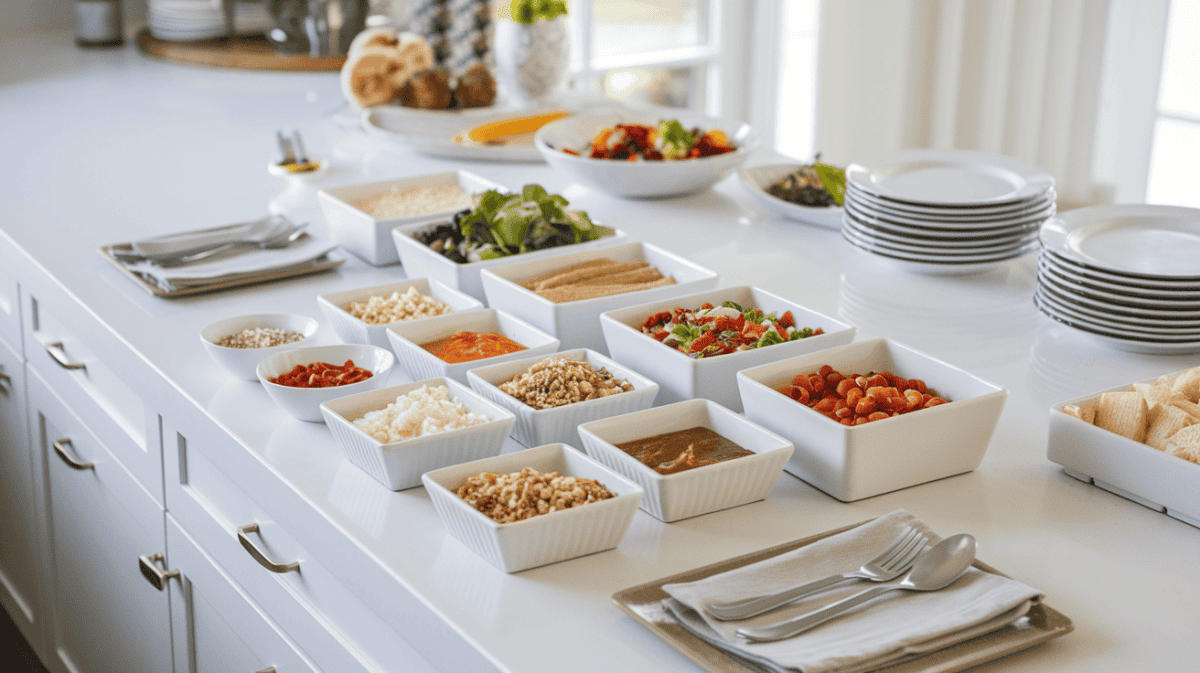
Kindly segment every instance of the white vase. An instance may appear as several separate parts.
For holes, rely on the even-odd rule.
[[[509,20],[498,21],[495,26],[494,47],[495,66],[499,84],[512,96],[521,100],[534,102],[545,100],[559,91],[565,82],[567,72],[569,48],[566,15],[561,15],[550,20],[538,20],[529,25]]]

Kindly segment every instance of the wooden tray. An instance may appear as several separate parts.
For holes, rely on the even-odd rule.
[[[241,35],[191,42],[172,42],[157,39],[151,35],[148,28],[143,28],[137,33],[136,42],[141,51],[149,56],[172,62],[202,66],[262,70],[319,71],[339,71],[346,59],[345,55],[315,57],[299,54],[288,55],[275,53],[274,49],[264,35]]]
[[[725,653],[690,633],[676,622],[668,611],[659,607],[659,603],[670,596],[661,588],[665,584],[691,582],[788,552],[867,523],[861,522],[667,577],[617,592],[612,597],[614,603],[647,629],[710,673],[746,673],[749,669]],[[1036,603],[1027,614],[1027,619],[964,642],[879,669],[892,673],[916,673],[933,670],[939,673],[953,673],[988,662],[1064,635],[1073,630],[1072,620],[1043,603]],[[983,571],[1006,576],[978,559],[973,565]],[[648,614],[654,614],[654,620],[646,619]]]
[[[310,262],[286,268],[269,273],[255,274],[247,274],[220,282],[207,285],[182,288],[170,291],[164,290],[129,269],[111,254],[112,250],[132,251],[132,246],[129,242],[100,247],[98,253],[117,268],[122,273],[148,292],[158,297],[171,298],[201,294],[254,284],[259,284],[334,269],[346,262],[346,257],[334,250]]]

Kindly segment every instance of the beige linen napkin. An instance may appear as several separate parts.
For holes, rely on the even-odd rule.
[[[889,547],[911,526],[930,535],[930,545],[942,539],[909,513],[901,509],[858,527],[785,554],[695,582],[666,585],[662,588],[676,600],[666,602],[683,626],[714,645],[758,663],[764,670],[781,671],[791,669],[814,673],[868,670],[986,633],[1022,617],[1042,593],[1019,582],[972,568],[952,586],[937,592],[892,591],[837,618],[796,637],[775,642],[755,643],[736,636],[738,627],[774,624],[816,609],[874,585],[863,580],[848,581],[833,588],[748,620],[724,622],[712,618],[702,608],[708,604],[767,594],[835,574],[853,570]]]

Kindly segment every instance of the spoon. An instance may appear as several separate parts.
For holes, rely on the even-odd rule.
[[[896,582],[870,588],[815,611],[770,626],[738,628],[737,634],[751,641],[762,642],[786,639],[802,633],[878,596],[891,590],[932,591],[943,589],[953,583],[963,575],[974,561],[976,550],[976,540],[969,534],[958,534],[942,540],[919,558],[910,571]]]

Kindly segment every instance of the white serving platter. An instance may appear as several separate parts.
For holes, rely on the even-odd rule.
[[[757,203],[778,216],[824,228],[836,230],[840,228],[842,208],[836,205],[825,207],[806,206],[790,202],[772,195],[765,190],[801,168],[805,164],[795,163],[757,166],[743,169],[736,173],[740,182]]]

